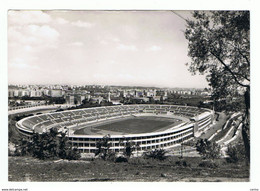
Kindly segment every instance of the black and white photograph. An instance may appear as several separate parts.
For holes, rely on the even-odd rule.
[[[32,190],[25,184],[38,183],[44,185],[48,182],[57,183],[109,183],[115,185],[119,183],[157,183],[171,184],[168,189],[178,183],[188,184],[197,183],[222,184],[242,184],[241,189],[255,191],[260,190],[255,183],[255,170],[253,165],[257,160],[255,156],[259,154],[252,143],[256,133],[250,110],[251,97],[251,65],[252,35],[250,31],[254,26],[251,9],[193,9],[181,10],[172,8],[164,9],[59,9],[53,8],[33,9],[11,8],[6,10],[7,27],[6,32],[7,45],[6,82],[6,123],[3,127],[8,135],[6,146],[6,181],[11,185],[24,185],[17,187],[1,187],[2,190]],[[249,183],[256,186],[249,187]]]

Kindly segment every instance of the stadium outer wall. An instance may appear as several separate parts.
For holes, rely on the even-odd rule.
[[[76,135],[69,131],[79,125],[79,120],[81,125],[92,123],[96,121],[105,120],[113,118],[117,118],[139,114],[159,115],[158,114],[168,116],[179,116],[186,117],[190,121],[168,128],[167,130],[156,132],[135,134],[119,135],[110,135],[109,138],[111,145],[110,149],[115,152],[122,153],[125,147],[126,142],[132,142],[137,145],[134,154],[140,154],[148,150],[164,148],[162,149],[168,149],[176,147],[182,143],[200,135],[200,133],[212,124],[214,117],[214,111],[207,109],[199,109],[195,107],[168,105],[123,105],[119,106],[113,106],[79,109],[38,115],[25,118],[17,122],[16,126],[20,132],[26,135],[30,135],[35,132],[41,133],[47,131],[51,128],[58,127],[63,130],[65,125],[68,131],[67,135],[72,143],[73,147],[77,147],[83,157],[93,156],[97,149],[95,144],[102,139],[106,135]],[[80,119],[74,120],[78,115],[74,114],[79,111],[83,113],[91,113],[92,117],[88,118],[83,114]],[[58,121],[65,120],[66,116],[71,116],[73,113],[73,120],[58,123]],[[41,124],[53,122],[52,124],[45,126]],[[56,117],[57,114],[65,117]],[[35,122],[36,119],[38,119],[38,123]],[[193,111],[197,109],[197,113]],[[107,111],[107,115],[103,113]]]

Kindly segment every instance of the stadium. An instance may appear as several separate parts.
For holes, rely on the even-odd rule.
[[[60,131],[66,132],[74,147],[78,148],[82,156],[92,155],[97,151],[96,143],[101,140],[104,136],[108,136],[111,144],[110,149],[118,153],[122,152],[127,141],[132,142],[138,146],[135,152],[141,153],[148,150],[161,148],[166,149],[174,148],[182,143],[200,135],[200,133],[212,124],[214,117],[214,111],[207,109],[194,107],[173,105],[147,105],[139,104],[137,105],[123,105],[100,107],[71,110],[43,114],[27,117],[17,122],[16,126],[20,133],[29,136],[36,132],[39,133],[47,132],[50,128],[56,128]]]

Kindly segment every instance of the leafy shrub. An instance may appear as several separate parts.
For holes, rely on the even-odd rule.
[[[22,136],[17,130],[16,125],[16,121],[15,123],[14,117],[10,116],[8,118],[8,141],[9,143],[18,144],[19,140]]]
[[[175,164],[182,167],[187,167],[191,165],[187,165],[189,164],[184,160],[178,160],[180,161],[176,161]]]
[[[124,162],[128,162],[128,159],[122,156],[120,156],[116,158],[115,162],[118,163]]]
[[[117,157],[115,152],[111,151],[109,151],[108,154],[107,160],[111,161],[115,161]]]
[[[213,168],[215,168],[219,166],[215,163],[211,161],[205,160],[207,161],[202,161],[201,164],[200,162],[198,166],[200,167]]]
[[[71,143],[69,142],[68,137],[63,133],[59,133],[56,129],[52,129],[48,132],[41,134],[36,133],[30,138],[24,138],[20,139],[19,144],[16,146],[15,155],[22,156],[28,155],[40,159],[44,160],[45,159],[56,159],[58,158],[72,160],[76,160],[80,158],[80,155],[77,149],[78,148],[73,148]]]
[[[239,143],[239,144],[233,146],[229,145],[227,150],[226,153],[228,155],[227,162],[232,163],[238,163],[240,161],[245,160],[245,149],[243,144]]]
[[[77,160],[81,157],[79,152],[78,152],[77,148],[71,148],[73,149],[68,149],[66,155],[60,158],[71,160]]]
[[[96,143],[96,147],[97,149],[95,155],[95,156],[99,156],[101,159],[106,160],[114,160],[115,156],[115,153],[110,150],[111,145],[110,141],[110,137],[111,136],[107,135],[105,136],[100,140]]]
[[[125,144],[124,153],[123,151],[124,156],[129,157],[127,158],[131,157],[131,154],[132,156],[134,149],[135,151],[135,146],[136,146],[134,142],[129,142],[128,140]]]
[[[166,155],[167,151],[166,151],[163,149],[156,149],[154,150],[153,150],[146,152],[143,154],[144,158],[150,158],[160,160],[165,160],[167,158]]]
[[[196,149],[199,153],[199,154],[203,156],[203,158],[211,159],[215,159],[220,157],[220,147],[217,143],[208,141],[207,139],[201,139],[197,141],[196,145]]]
[[[29,117],[34,115],[32,114],[24,114],[22,115],[16,115],[14,118],[15,121],[18,121],[24,118]]]

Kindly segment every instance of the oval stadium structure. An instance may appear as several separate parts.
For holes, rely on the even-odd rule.
[[[36,132],[39,133],[47,132],[50,128],[56,128],[60,131],[66,132],[74,147],[78,148],[82,156],[96,153],[96,143],[101,140],[104,136],[109,136],[109,140],[111,144],[110,149],[116,152],[122,152],[127,141],[133,142],[138,146],[135,152],[141,153],[151,149],[167,149],[175,147],[181,143],[199,135],[203,131],[212,124],[214,116],[214,111],[207,109],[194,107],[173,105],[136,105],[126,105],[99,107],[72,110],[36,115],[25,118],[16,123],[16,127],[21,133],[29,136]]]

